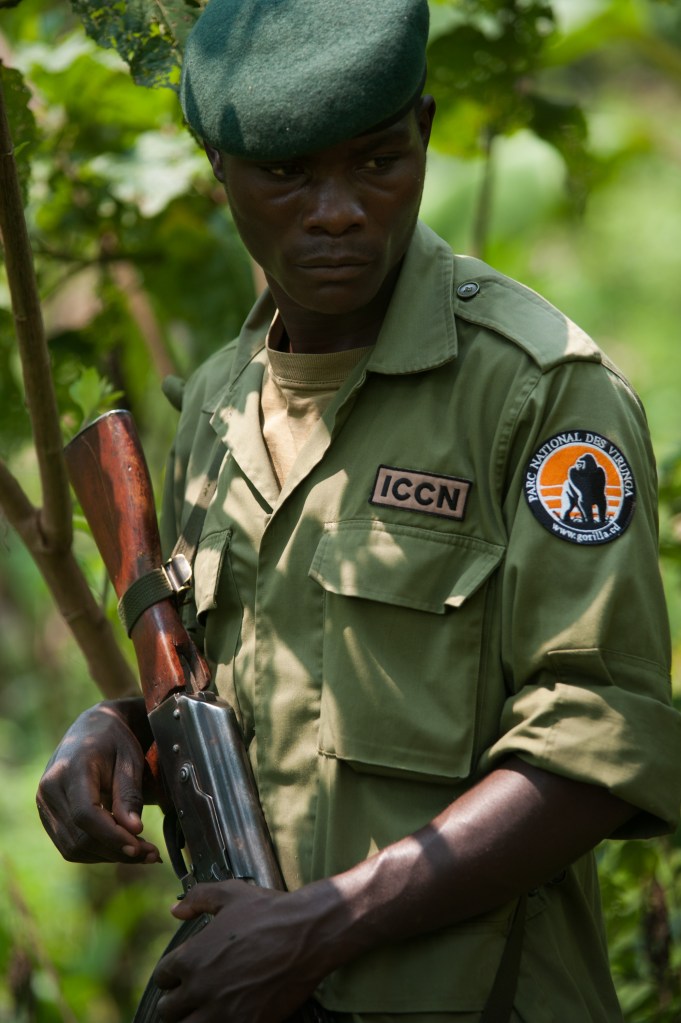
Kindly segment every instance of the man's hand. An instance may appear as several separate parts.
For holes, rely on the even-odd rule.
[[[144,769],[144,752],[133,728],[135,723],[145,721],[142,700],[104,701],[83,713],[69,729],[49,762],[41,780],[37,796],[38,811],[46,831],[65,859],[77,862],[127,862],[150,863],[161,861],[157,846],[138,838],[143,828],[141,817],[143,803],[142,788]]]
[[[179,1023],[190,1018],[192,1023],[221,1023],[228,1018],[231,1023],[279,1023],[289,1018],[307,999],[329,968],[322,960],[316,938],[320,905],[338,903],[333,887],[322,882],[291,894],[258,888],[239,880],[196,885],[171,911],[178,919],[187,920],[206,912],[215,916],[210,925],[162,958],[155,971],[154,982],[166,992],[158,1002],[158,1014],[165,1023]]]

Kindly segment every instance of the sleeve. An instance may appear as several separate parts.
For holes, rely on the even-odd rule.
[[[482,759],[485,770],[514,754],[541,768],[585,782],[601,785],[641,809],[620,837],[649,836],[676,828],[681,798],[681,718],[671,701],[669,627],[658,561],[656,473],[649,433],[641,406],[622,377],[606,365],[574,361],[547,372],[531,394],[508,438],[505,511],[509,539],[502,580],[502,655],[508,695],[503,708],[499,737]],[[566,479],[577,480],[580,500],[560,501]],[[599,478],[596,462],[606,475],[605,496]],[[580,480],[590,478],[591,488]]]

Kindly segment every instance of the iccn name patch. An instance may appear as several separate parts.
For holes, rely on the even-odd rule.
[[[427,513],[457,520],[463,520],[470,489],[472,485],[471,481],[454,477],[381,465],[378,470],[370,500],[372,504],[389,506],[402,509]]]
[[[526,499],[534,515],[543,526],[557,537],[578,545],[599,545],[618,539],[629,524],[634,512],[636,497],[635,481],[628,462],[620,450],[607,438],[595,433],[579,429],[557,434],[545,441],[532,457],[526,469],[524,485]]]

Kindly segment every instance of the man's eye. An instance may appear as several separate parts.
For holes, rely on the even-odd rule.
[[[387,169],[397,161],[398,157],[396,154],[386,154],[371,157],[365,161],[365,167],[370,170],[383,170]]]
[[[276,165],[267,165],[262,168],[270,176],[282,179],[293,177],[302,173],[302,166],[292,163],[287,163]]]

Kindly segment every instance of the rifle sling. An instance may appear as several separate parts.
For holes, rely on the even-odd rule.
[[[136,579],[125,592],[118,603],[118,614],[128,636],[139,618],[149,607],[173,595],[177,592],[171,584],[164,568],[157,568]]]
[[[527,902],[528,896],[524,893],[518,900],[497,972],[480,1019],[479,1023],[509,1023],[511,1016],[520,968]]]

